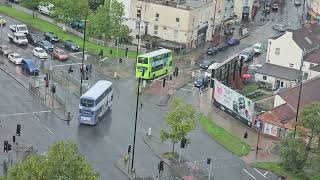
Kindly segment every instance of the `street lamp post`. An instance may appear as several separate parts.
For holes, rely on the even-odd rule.
[[[84,75],[83,72],[84,74],[84,66],[83,68],[84,61],[85,45],[86,38],[86,34],[87,18],[87,14],[85,17],[84,27],[83,40],[83,46],[82,55],[81,70],[80,77],[81,75],[80,82],[80,96],[82,95],[82,91],[83,91],[82,87]]]
[[[138,113],[139,97],[140,93],[140,89],[141,77],[139,77],[138,80],[137,96],[136,103],[135,118],[134,133],[132,153],[131,166],[131,173],[133,173],[134,165],[135,151],[136,133],[137,125]],[[137,39],[138,37],[138,42],[136,50],[136,59],[137,59],[139,52],[140,38],[141,20],[141,6],[140,6],[138,7],[137,8],[139,13],[137,14],[139,18],[139,25],[138,34]],[[144,69],[142,72],[142,77],[144,74]]]

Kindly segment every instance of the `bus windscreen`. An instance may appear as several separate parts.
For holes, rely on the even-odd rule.
[[[94,105],[94,100],[85,99],[81,99],[81,103],[80,101],[81,105],[81,106],[88,107],[93,107]]]

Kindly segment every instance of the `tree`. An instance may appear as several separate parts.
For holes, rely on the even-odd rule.
[[[196,125],[195,122],[197,115],[197,114],[193,106],[184,102],[179,98],[175,98],[171,101],[170,105],[171,111],[166,114],[165,117],[165,122],[169,129],[161,129],[160,131],[160,135],[161,141],[165,141],[169,139],[173,144],[172,152],[174,152],[175,144],[179,142],[182,138],[186,138],[187,134],[194,129]]]
[[[89,0],[90,9],[93,11],[96,11],[99,6],[103,4],[104,4],[104,0]]]
[[[302,139],[300,138],[295,138],[294,133],[289,133],[282,142],[280,153],[281,165],[285,170],[290,171],[295,173],[299,172],[303,169],[304,165],[304,143]]]
[[[54,7],[52,11],[52,17],[53,17],[64,22],[69,22],[72,20],[84,20],[90,13],[89,1],[87,0],[47,0],[50,1],[54,6]]]
[[[307,129],[306,131],[308,131],[306,133],[302,133],[302,137],[305,138],[307,143],[305,147],[304,161],[306,162],[308,158],[310,152],[314,153],[315,152],[319,149],[320,139],[320,102],[315,102],[305,106],[305,107],[301,113],[299,119],[299,121],[298,125],[303,127]]]
[[[47,155],[43,155],[35,154],[28,156],[28,158],[23,161],[18,163],[9,169],[8,179],[14,180],[18,180],[39,179],[37,180],[46,179],[90,179],[94,180],[98,178],[99,174],[93,170],[89,164],[80,153],[77,147],[73,142],[69,141],[60,141],[55,143],[49,147]]]

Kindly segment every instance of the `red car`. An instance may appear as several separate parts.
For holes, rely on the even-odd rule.
[[[68,56],[64,50],[57,48],[55,49],[54,49],[52,53],[54,58],[59,60],[60,61],[66,61],[68,58]]]

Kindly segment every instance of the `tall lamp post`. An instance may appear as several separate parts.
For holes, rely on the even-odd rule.
[[[81,78],[80,82],[81,80],[80,85],[80,96],[82,95],[82,91],[83,91],[82,87],[84,75],[84,66],[83,68],[84,61],[85,45],[86,38],[86,34],[87,18],[87,14],[85,17],[84,27],[83,40],[83,46],[82,55],[81,68],[80,77],[81,75],[80,80]]]
[[[131,173],[133,173],[134,165],[135,150],[136,134],[137,125],[138,113],[139,98],[140,90],[140,86],[141,80],[144,75],[144,71],[143,69],[141,77],[138,78],[138,84],[137,93],[136,106],[135,117],[134,134],[133,145],[132,152],[131,169]],[[138,7],[137,8],[137,17],[139,18],[138,37],[137,35],[138,41],[138,42],[136,50],[136,60],[137,58],[139,53],[140,39],[141,20],[141,6],[140,6]]]

